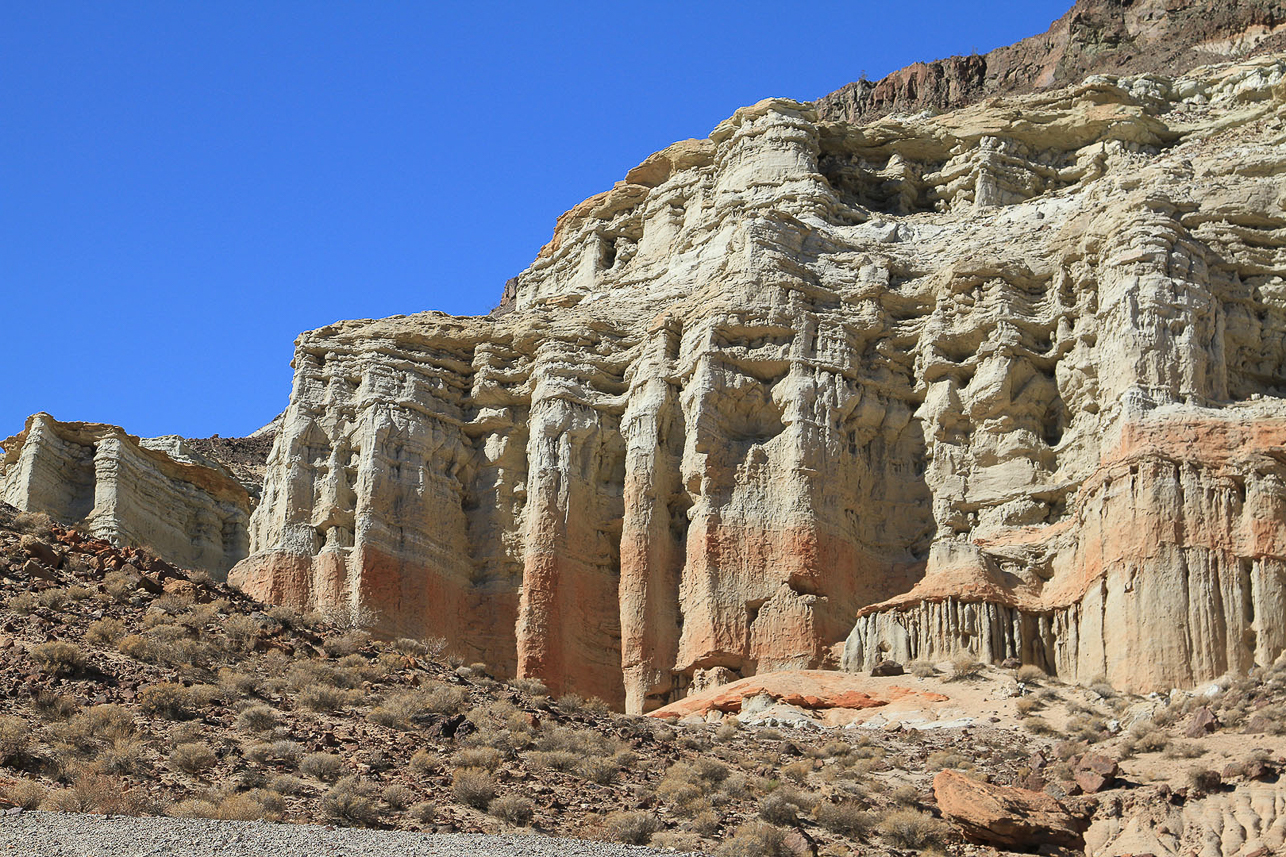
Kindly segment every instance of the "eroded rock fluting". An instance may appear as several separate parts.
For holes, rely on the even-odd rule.
[[[705,139],[681,142],[651,157],[614,187],[565,213],[538,259],[508,287],[502,313],[461,319],[433,313],[334,324],[298,338],[294,386],[250,528],[252,554],[230,577],[254,596],[293,605],[369,611],[387,634],[446,636],[467,657],[642,712],[712,684],[774,669],[868,665],[884,653],[907,659],[964,650],[999,658],[1012,653],[1074,679],[1100,675],[1134,689],[1197,681],[1286,649],[1286,374],[1285,60],[1278,55],[1171,77],[1095,78],[1067,90],[997,99],[939,116],[892,117],[862,126],[820,121],[810,105],[772,98],[740,110]]]

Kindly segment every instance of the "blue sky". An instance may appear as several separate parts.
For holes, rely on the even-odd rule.
[[[1071,1],[771,3],[599,3],[173,2],[65,3],[41,1],[0,7],[0,438],[19,430],[27,414],[44,409],[60,419],[112,422],[138,435],[239,436],[267,422],[288,404],[292,341],[299,332],[339,320],[438,309],[457,314],[485,313],[497,302],[505,280],[523,270],[549,236],[557,214],[615,182],[648,154],[678,139],[703,136],[738,107],[772,95],[812,100],[866,73],[873,80],[909,62],[990,49],[1045,30]]]

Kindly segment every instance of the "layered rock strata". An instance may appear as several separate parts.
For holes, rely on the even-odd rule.
[[[298,338],[293,389],[250,529],[252,553],[231,579],[259,598],[370,615],[387,634],[447,636],[463,655],[643,712],[705,687],[774,669],[869,665],[880,654],[1015,653],[1074,679],[1105,671],[1126,687],[1190,681],[1281,652],[1280,607],[1284,321],[1286,302],[1282,57],[1171,78],[1098,78],[1059,92],[997,100],[940,116],[894,117],[863,126],[821,121],[811,106],[774,98],[740,110],[704,140],[684,141],[652,156],[613,188],[565,213],[538,259],[507,288],[503,313],[465,319],[434,313],[338,323]],[[1120,642],[1136,646],[1127,657],[1105,654]]]
[[[21,510],[44,512],[59,522],[76,525],[86,532],[120,546],[146,546],[164,559],[186,568],[203,569],[220,578],[248,552],[248,521],[252,505],[247,489],[218,464],[194,452],[178,437],[140,439],[113,425],[57,421],[42,412],[29,418],[23,432],[0,443],[5,455],[0,463],[0,498]]]
[[[1129,74],[1152,73],[1173,77],[1204,64],[1223,62],[1286,49],[1286,3],[1281,0],[1079,0],[1044,33],[988,52],[911,64],[877,81],[859,80],[819,99],[815,105],[821,119],[863,123],[888,114],[955,109],[992,96],[1035,92],[1075,84],[1092,74]]]

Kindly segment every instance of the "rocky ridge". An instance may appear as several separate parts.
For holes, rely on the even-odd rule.
[[[534,263],[511,284],[505,313],[470,319],[430,313],[336,324],[299,337],[293,390],[250,529],[252,555],[232,572],[235,583],[266,601],[367,611],[392,635],[443,634],[488,663],[639,712],[754,673],[974,653],[996,661],[1012,655],[1073,680],[1107,676],[1120,687],[1161,690],[1269,662],[1282,650],[1282,538],[1283,318],[1286,272],[1283,250],[1283,56],[1272,55],[1177,76],[1098,76],[1055,92],[1000,98],[941,115],[898,116],[860,125],[822,120],[812,106],[775,98],[740,110],[705,139],[680,142],[649,158],[613,188],[566,213]]]
[[[862,79],[827,95],[815,102],[821,119],[862,123],[894,113],[938,112],[958,108],[992,96],[1028,93],[1076,84],[1091,74],[1117,75],[1151,73],[1174,77],[1203,65],[1286,49],[1286,5],[1278,0],[1080,0],[1045,33],[986,53],[915,63],[874,82]]]
[[[248,552],[247,524],[253,503],[249,490],[227,468],[177,436],[138,438],[113,425],[58,421],[46,413],[30,416],[22,432],[0,442],[0,499],[23,510],[48,514],[65,524],[77,524],[86,532],[120,546],[147,547],[180,566],[202,569],[221,577]]]

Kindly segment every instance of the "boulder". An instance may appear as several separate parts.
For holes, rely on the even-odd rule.
[[[899,676],[905,673],[904,667],[898,662],[891,660],[883,660],[878,662],[872,668],[870,674],[874,677],[886,677]]]
[[[1189,738],[1197,738],[1202,737],[1215,731],[1219,725],[1217,719],[1209,707],[1201,707],[1194,712],[1185,732],[1185,736]]]
[[[977,843],[1010,850],[1034,850],[1046,844],[1075,849],[1084,848],[1084,823],[1070,813],[1059,801],[1045,793],[1019,788],[988,784],[951,770],[943,770],[935,776],[933,786],[936,800],[943,817],[958,827],[967,839]]]
[[[1102,754],[1086,754],[1076,764],[1073,771],[1073,778],[1084,794],[1094,794],[1102,790],[1112,783],[1116,777],[1119,769],[1116,761]]]

